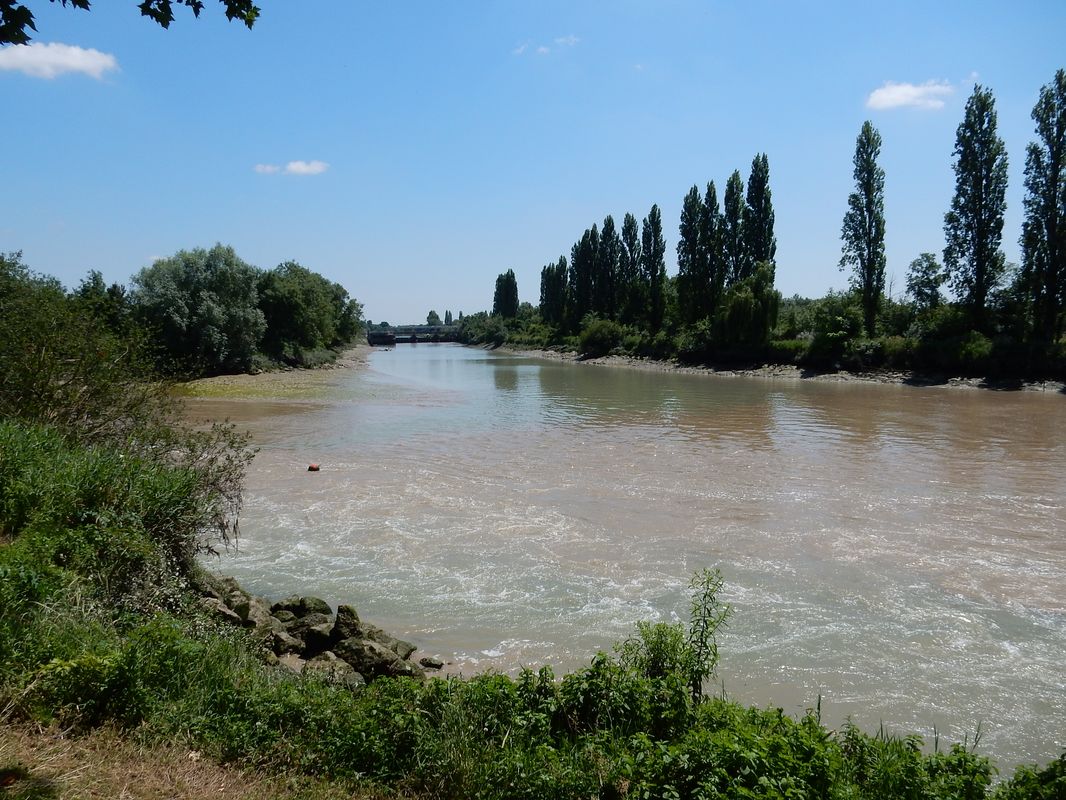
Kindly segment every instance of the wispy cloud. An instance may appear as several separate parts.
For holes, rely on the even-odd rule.
[[[315,175],[323,173],[329,168],[329,164],[323,161],[317,160],[308,161],[296,160],[287,163],[284,170],[286,174],[301,175]]]
[[[0,49],[0,70],[19,71],[29,76],[46,79],[53,79],[65,73],[81,73],[100,80],[106,72],[118,69],[118,61],[113,55],[96,50],[58,43],[39,43],[35,42],[25,45],[10,45]]]
[[[263,174],[274,174],[283,173],[293,175],[318,175],[328,170],[329,166],[327,162],[316,160],[308,161],[297,160],[286,163],[284,167],[274,164],[268,164],[264,163],[256,164],[253,168],[256,173]]]
[[[551,47],[545,44],[540,44],[534,48],[530,42],[526,41],[512,49],[512,54],[516,56],[521,56],[527,53],[532,53],[541,56],[549,55],[552,51]],[[553,40],[555,46],[559,48],[574,47],[582,40],[574,34],[570,34],[565,36],[557,37]]]
[[[931,80],[921,84],[903,83],[888,81],[881,87],[871,92],[866,102],[866,107],[877,110],[886,110],[898,108],[914,108],[935,110],[943,108],[945,104],[944,99],[954,93],[954,88],[949,82]]]

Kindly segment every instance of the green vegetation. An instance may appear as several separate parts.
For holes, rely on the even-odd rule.
[[[244,262],[231,247],[217,245],[209,250],[180,251],[143,269],[132,278],[130,290],[116,283],[106,287],[100,273],[92,270],[73,292],[66,293],[57,280],[32,273],[22,262],[20,253],[0,255],[0,300],[13,310],[2,323],[7,333],[0,348],[40,346],[42,355],[58,348],[69,359],[100,370],[112,362],[89,359],[86,342],[109,351],[113,359],[133,355],[123,363],[139,364],[140,374],[186,378],[241,372],[279,365],[311,367],[335,360],[339,350],[351,343],[363,329],[362,308],[342,286],[290,260],[266,272]],[[59,391],[85,392],[78,381],[64,383],[39,370],[38,366],[14,359],[9,366],[13,371],[23,364],[27,372],[0,388],[0,394],[17,391],[44,399]],[[127,406],[136,407],[140,395],[136,391]]]
[[[107,345],[119,339],[102,328],[78,361],[43,321],[57,309],[64,324],[87,334],[94,329],[89,306],[5,258],[0,289],[3,407],[0,442],[0,721],[56,724],[75,733],[114,729],[143,744],[180,745],[221,763],[289,777],[312,797],[347,793],[438,798],[984,798],[1061,798],[1066,772],[1063,759],[1044,768],[1025,767],[993,790],[991,762],[966,744],[928,754],[917,737],[870,736],[849,725],[834,733],[822,726],[816,709],[795,720],[776,709],[758,710],[705,694],[718,665],[717,635],[731,611],[721,600],[722,576],[712,569],[694,576],[686,624],[640,623],[631,637],[558,681],[547,666],[511,677],[489,673],[466,680],[379,677],[360,689],[330,681],[327,673],[296,674],[269,661],[253,633],[215,621],[195,587],[202,583],[195,555],[227,541],[239,506],[241,478],[249,454],[244,441],[225,426],[199,433],[182,428],[165,394],[151,387],[130,350],[116,351]],[[34,391],[11,390],[20,381],[32,381],[48,394],[47,409]],[[606,319],[585,330],[619,325]]]
[[[666,276],[661,215],[656,205],[641,224],[627,212],[619,236],[611,215],[585,231],[566,256],[542,268],[539,307],[520,303],[515,314],[471,315],[460,321],[463,342],[575,350],[588,357],[616,354],[697,363],[753,365],[784,362],[818,370],[908,370],[933,376],[964,375],[1003,379],[1066,379],[1066,135],[1066,71],[1058,70],[1051,84],[1043,88],[1032,114],[1038,139],[1027,150],[1022,266],[1006,264],[1001,250],[1007,159],[990,90],[976,86],[958,128],[954,152],[955,192],[944,222],[946,244],[942,266],[934,253],[922,253],[909,264],[904,297],[886,296],[884,171],[878,164],[882,137],[869,121],[862,125],[853,159],[855,190],[849,195],[843,223],[841,269],[851,268],[850,288],[818,298],[782,298],[774,288],[777,252],[767,156],[754,157],[746,187],[739,170],[727,178],[721,209],[714,181],[691,187],[683,198],[677,247],[677,276]],[[948,284],[954,297],[941,293]]]

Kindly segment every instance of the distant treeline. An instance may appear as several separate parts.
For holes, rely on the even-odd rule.
[[[1007,263],[1001,248],[1007,184],[1007,153],[998,133],[994,97],[989,89],[976,85],[957,130],[953,164],[956,182],[952,204],[945,214],[943,262],[932,252],[920,253],[909,265],[903,298],[885,295],[884,171],[878,164],[882,137],[869,121],[863,124],[854,152],[854,187],[842,222],[840,269],[850,271],[849,289],[819,298],[783,297],[773,288],[778,263],[767,155],[755,156],[746,185],[736,170],[727,180],[721,206],[714,182],[691,188],[683,200],[677,247],[677,275],[666,276],[661,214],[655,205],[641,223],[627,212],[619,232],[612,216],[586,230],[569,254],[542,268],[539,306],[518,302],[513,270],[498,277],[493,311],[466,316],[461,322],[464,341],[575,349],[590,355],[617,353],[694,362],[793,362],[821,369],[883,367],[1006,377],[1061,377],[1066,374],[1066,343],[1063,339],[1066,301],[1066,71],[1058,70],[1033,109],[1036,138],[1026,149],[1024,220],[1020,237],[1022,264]]]
[[[36,274],[23,264],[20,252],[0,256],[0,302],[4,309],[3,333],[8,346],[36,346],[46,331],[53,331],[57,340],[70,336],[69,346],[78,347],[97,340],[117,342],[120,348],[140,352],[146,370],[181,377],[243,372],[277,363],[308,367],[334,358],[334,350],[351,342],[362,328],[362,308],[343,287],[291,260],[264,271],[241,260],[230,246],[217,245],[208,250],[197,248],[158,260],[133,276],[128,287],[115,283],[106,285],[100,272],[93,270],[69,293],[55,278]]]

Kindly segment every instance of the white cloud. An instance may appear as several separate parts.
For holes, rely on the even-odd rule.
[[[306,161],[296,160],[287,163],[284,170],[286,174],[301,175],[315,175],[323,173],[329,168],[329,164],[319,160]]]
[[[280,167],[273,164],[256,164],[254,167],[254,171],[260,174],[274,174],[280,171]]]
[[[923,109],[939,109],[944,107],[944,98],[954,93],[954,88],[949,82],[929,80],[922,84],[900,83],[888,81],[881,87],[873,91],[866,100],[866,107],[877,110],[883,110],[908,107]]]
[[[542,45],[535,50],[538,55],[546,55],[550,53],[550,49],[546,46]]]
[[[567,46],[572,47],[581,41],[577,36],[571,34],[567,36],[556,38],[555,43],[560,46]]]
[[[528,41],[518,46],[511,51],[513,55],[519,56],[525,53],[529,46]]]
[[[58,43],[40,43],[34,42],[27,45],[11,45],[0,48],[0,70],[10,70],[22,72],[33,77],[52,79],[67,72],[82,73],[99,80],[105,72],[118,69],[117,59],[113,55],[93,49],[89,49]]]

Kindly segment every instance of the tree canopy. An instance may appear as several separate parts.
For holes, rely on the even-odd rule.
[[[28,31],[37,32],[34,15],[26,5],[15,0],[0,0],[0,44],[27,44],[32,38]],[[204,0],[143,0],[136,5],[142,14],[166,29],[175,20],[174,5],[189,7],[196,18],[204,8]],[[260,13],[259,7],[251,0],[219,0],[225,8],[226,19],[239,21],[252,28]],[[58,0],[62,6],[87,11],[91,10],[91,0]]]
[[[868,336],[873,336],[885,282],[885,266],[884,171],[877,163],[881,147],[881,137],[870,121],[865,121],[857,139],[853,163],[853,174],[856,190],[848,196],[848,208],[842,224],[842,255],[839,263],[841,270],[850,265],[854,270],[852,284],[861,296],[865,329]]]

